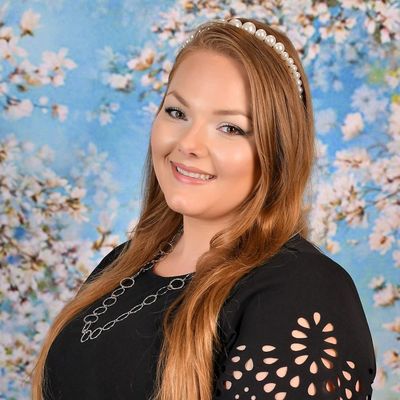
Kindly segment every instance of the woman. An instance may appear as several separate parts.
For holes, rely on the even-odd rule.
[[[306,76],[294,47],[285,35],[254,19],[236,18],[227,21],[213,21],[202,24],[181,48],[169,77],[167,90],[153,122],[147,162],[145,191],[140,218],[129,240],[116,248],[102,260],[71,302],[66,305],[54,322],[44,343],[33,376],[33,397],[49,399],[152,399],[156,400],[221,399],[370,399],[376,368],[372,338],[356,288],[347,272],[308,240],[307,207],[304,197],[312,170],[315,152],[312,105]]]

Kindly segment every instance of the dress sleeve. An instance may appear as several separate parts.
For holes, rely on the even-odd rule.
[[[372,391],[371,387],[376,371],[375,357],[372,339],[358,293],[350,275],[328,256],[312,256],[307,262],[300,262],[297,266],[266,269],[262,274],[255,273],[246,286],[248,293],[237,298],[233,303],[238,313],[228,343],[216,368],[217,376],[213,400],[243,399],[256,400],[266,399],[281,400],[328,399],[343,400],[347,399],[360,400],[371,399]]]

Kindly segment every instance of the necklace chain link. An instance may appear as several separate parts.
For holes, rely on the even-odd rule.
[[[137,304],[128,311],[111,320],[102,326],[95,329],[90,329],[91,325],[98,321],[100,315],[104,314],[107,310],[117,302],[119,296],[121,296],[128,289],[134,286],[136,278],[143,272],[155,267],[153,266],[172,251],[174,240],[178,233],[182,233],[184,228],[180,228],[171,241],[166,244],[171,247],[166,251],[160,250],[152,260],[143,265],[141,269],[132,276],[125,277],[121,279],[118,287],[113,291],[111,295],[106,298],[102,301],[102,305],[94,309],[91,313],[86,315],[83,319],[84,325],[81,331],[82,335],[80,340],[81,344],[87,341],[96,339],[101,333],[110,329],[117,323],[123,321],[131,315],[141,310],[144,306],[152,304],[161,296],[165,295],[168,291],[181,289],[185,285],[186,281],[193,273],[189,273],[182,278],[174,278],[166,285],[158,289],[156,293],[146,296],[141,303]]]

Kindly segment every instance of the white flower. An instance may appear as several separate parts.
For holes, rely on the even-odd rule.
[[[132,59],[127,62],[128,69],[142,71],[146,69],[150,68],[154,61],[155,56],[155,52],[153,49],[149,48],[144,48],[140,56]]]
[[[341,150],[336,152],[334,164],[337,167],[342,171],[346,171],[350,169],[355,169],[353,170],[361,169],[365,169],[369,167],[371,161],[366,149],[364,148],[353,148]]]
[[[171,69],[172,71],[173,64],[170,60],[166,59],[162,64],[162,68],[164,72],[170,73]]]
[[[390,323],[387,323],[382,325],[384,328],[396,333],[400,333],[400,317],[396,317],[394,321]]]
[[[392,255],[395,262],[395,266],[397,267],[400,267],[400,250],[395,250]]]
[[[22,33],[21,35],[28,34],[33,34],[33,32],[39,25],[40,14],[33,12],[32,9],[27,9],[22,16],[20,23],[20,26]]]
[[[381,275],[379,276],[373,277],[370,282],[368,286],[369,287],[373,289],[378,289],[382,288],[385,282],[385,280],[383,276]]]
[[[39,103],[40,105],[44,105],[48,104],[48,99],[49,101],[48,97],[44,96],[41,96],[39,99]]]
[[[366,6],[365,1],[361,0],[341,0],[340,2],[343,7],[346,8],[353,8],[357,10],[365,10],[366,8]]]
[[[317,112],[316,117],[316,129],[317,133],[326,133],[333,128],[336,122],[336,113],[334,109],[330,108],[323,110]]]
[[[77,67],[76,63],[73,60],[66,58],[68,52],[68,48],[61,48],[58,53],[47,51],[43,52],[42,57],[43,62],[40,67],[43,75],[46,75],[48,71],[60,71],[64,67],[69,70],[73,69]]]
[[[338,253],[340,251],[341,247],[339,242],[337,241],[332,240],[329,238],[327,238],[326,245],[327,250],[331,253],[334,254]]]
[[[21,57],[26,57],[28,53],[21,47],[16,46],[18,42],[18,38],[14,37],[9,40],[0,39],[0,57],[5,59],[13,64],[15,64],[15,59],[14,61],[13,55],[15,55]]]
[[[367,31],[369,34],[373,34],[374,33],[376,28],[376,24],[374,20],[371,18],[369,18],[367,17],[364,23],[364,25],[367,29]]]
[[[53,161],[55,157],[55,152],[47,145],[43,145],[39,150],[37,154],[37,155],[41,160],[46,161]]]
[[[386,365],[394,369],[400,369],[400,355],[397,351],[393,350],[389,350],[383,353],[383,361],[384,365]]]
[[[43,172],[43,176],[45,180],[45,184],[47,188],[63,187],[67,185],[68,181],[64,178],[58,177],[54,172],[50,170],[47,170]]]
[[[400,135],[398,136],[397,136],[395,140],[392,140],[386,143],[386,145],[388,149],[389,152],[393,154],[400,154]]]
[[[400,103],[394,103],[394,101],[391,105],[391,111],[389,119],[389,124],[388,133],[393,136],[399,136],[400,134]]]
[[[4,26],[0,28],[0,39],[4,39],[4,40],[8,41],[15,37],[16,37],[13,31],[13,28],[9,26]]]
[[[33,106],[32,102],[28,99],[24,99],[16,103],[7,105],[5,109],[5,113],[9,118],[14,119],[19,119],[25,117],[29,117],[31,114],[33,110]]]
[[[50,324],[47,322],[42,321],[38,321],[35,325],[36,332],[37,332],[34,336],[34,340],[41,342],[44,338],[48,331],[50,327]]]
[[[141,78],[140,81],[143,87],[144,86],[148,86],[154,83],[155,77],[148,74],[144,74]]]
[[[352,101],[351,105],[362,112],[366,121],[370,122],[374,122],[379,116],[385,113],[388,102],[388,98],[378,99],[378,91],[371,89],[367,85],[363,84],[362,86],[355,90],[352,96]]]
[[[379,306],[381,307],[385,307],[393,305],[400,297],[400,292],[399,288],[398,288],[391,283],[388,283],[383,289],[379,290],[375,293],[373,297],[375,302],[375,307]]]
[[[86,190],[84,188],[76,187],[71,190],[70,195],[73,198],[77,198],[79,199],[85,196],[86,192]]]
[[[388,204],[383,211],[382,215],[381,217],[387,221],[390,230],[393,231],[400,229],[400,207],[398,204],[394,203],[388,203]]]
[[[383,232],[380,228],[383,224],[381,220],[377,221],[379,222],[376,222],[375,230],[370,234],[369,239],[369,244],[371,249],[377,251],[379,251],[382,255],[386,253],[391,247],[394,241],[395,240],[393,236]],[[380,224],[378,227],[378,223]]]
[[[64,73],[58,73],[53,76],[51,80],[52,84],[57,87],[59,86],[63,86],[65,81],[64,77]]]
[[[380,185],[383,192],[395,193],[398,189],[399,185],[399,177],[398,179],[400,168],[400,156],[395,155],[390,158],[384,158],[378,159],[373,163],[371,165],[370,171],[371,177],[374,181]]]
[[[108,79],[108,82],[111,87],[117,89],[126,89],[129,85],[131,81],[132,77],[130,74],[120,75],[122,74],[111,74]]]
[[[2,82],[1,84],[0,82],[0,96],[4,95],[4,94],[8,93],[8,86],[6,82]]]
[[[67,106],[59,104],[54,104],[52,107],[52,116],[57,118],[62,122],[66,120],[68,114],[68,110],[69,111]]]
[[[100,226],[97,228],[102,232],[106,232],[111,231],[111,230],[116,214],[115,212],[103,211],[99,213],[99,220]]]
[[[99,120],[101,125],[103,126],[109,124],[112,120],[112,114],[109,112],[100,112],[99,115]]]
[[[383,2],[384,1],[376,2],[375,10],[379,13],[378,18],[382,22],[386,29],[384,30],[394,32],[398,32],[400,27],[400,9],[397,2],[393,2],[392,4]]]
[[[384,388],[387,379],[387,375],[383,368],[379,367],[377,367],[376,371],[376,375],[372,385],[373,390],[380,389]]]
[[[359,134],[364,128],[364,125],[362,117],[360,113],[355,113],[351,114],[347,114],[347,115],[345,119],[344,124],[341,128],[343,133],[343,139],[345,140],[349,140],[353,138]]]

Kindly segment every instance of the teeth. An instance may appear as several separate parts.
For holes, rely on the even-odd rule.
[[[178,167],[176,167],[177,171],[182,174],[186,176],[187,176],[204,180],[208,180],[212,178],[212,176],[210,175],[201,174],[189,172],[185,171]]]

